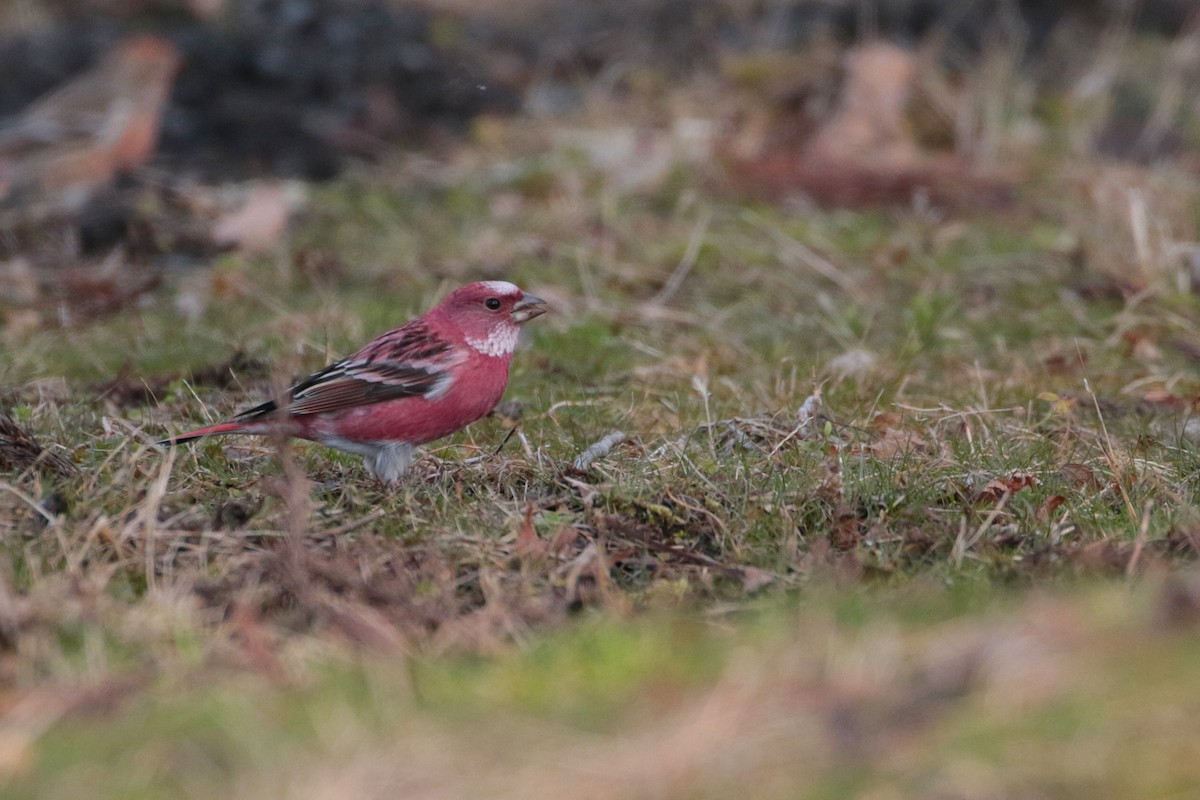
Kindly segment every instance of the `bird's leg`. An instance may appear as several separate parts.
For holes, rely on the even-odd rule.
[[[364,456],[364,463],[367,470],[385,483],[395,483],[405,474],[413,459],[413,445],[405,442],[394,442],[379,445],[374,453]]]

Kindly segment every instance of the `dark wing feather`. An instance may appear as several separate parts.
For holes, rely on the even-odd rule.
[[[332,364],[290,388],[283,410],[288,417],[316,414],[407,397],[422,396],[438,391],[449,379],[448,370],[457,360],[448,357],[452,348],[449,343],[432,335],[423,321],[416,320],[376,340],[352,356]],[[236,416],[235,420],[242,422],[264,418],[279,410],[281,406],[275,401],[269,401]]]
[[[287,409],[289,415],[293,416],[334,411],[347,407],[427,394],[434,390],[439,381],[446,379],[445,372],[389,362],[367,363],[347,360],[336,364],[294,388]]]

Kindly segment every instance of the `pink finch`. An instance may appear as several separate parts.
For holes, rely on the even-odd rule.
[[[121,40],[95,67],[35,102],[17,118],[0,126],[0,200],[23,202],[35,200],[66,211],[78,210],[117,175],[137,168],[153,154],[158,138],[160,119],[180,63],[179,53],[168,40],[143,34]]]
[[[162,441],[169,446],[213,434],[282,434],[310,440],[362,456],[368,471],[387,483],[397,481],[411,464],[413,447],[447,436],[489,413],[498,403],[505,389],[521,324],[546,312],[544,301],[503,280],[471,283],[453,292],[427,313],[377,338],[352,355],[333,364],[293,386],[280,401],[268,401],[229,420]]]

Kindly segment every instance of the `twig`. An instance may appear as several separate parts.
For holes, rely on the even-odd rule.
[[[481,455],[468,457],[459,461],[459,465],[472,465],[485,462],[496,457],[512,438],[517,434],[519,441],[524,442],[527,453],[529,448],[523,437],[518,432],[518,426],[514,425],[508,432],[503,440],[492,452]]]
[[[518,430],[518,426],[512,426],[503,440],[495,449],[491,455],[494,456],[498,455],[505,446]]]
[[[494,450],[477,455],[459,459],[453,462],[458,467],[481,464],[496,458],[509,441],[515,436],[524,443],[527,454],[529,449],[523,434],[518,432],[518,426],[513,426],[504,439]],[[451,449],[451,445],[443,448],[439,448],[433,452],[433,458],[437,463],[440,471],[449,460],[437,455],[438,452]],[[482,449],[476,446],[475,450]]]
[[[594,461],[607,455],[613,448],[626,440],[626,434],[621,431],[614,431],[591,445],[575,458],[572,464],[572,470],[576,472],[587,472]]]

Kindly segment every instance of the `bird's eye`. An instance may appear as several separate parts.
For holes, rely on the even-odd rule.
[[[501,302],[498,298],[492,297],[485,300],[485,306],[489,309],[494,311],[501,309]]]

